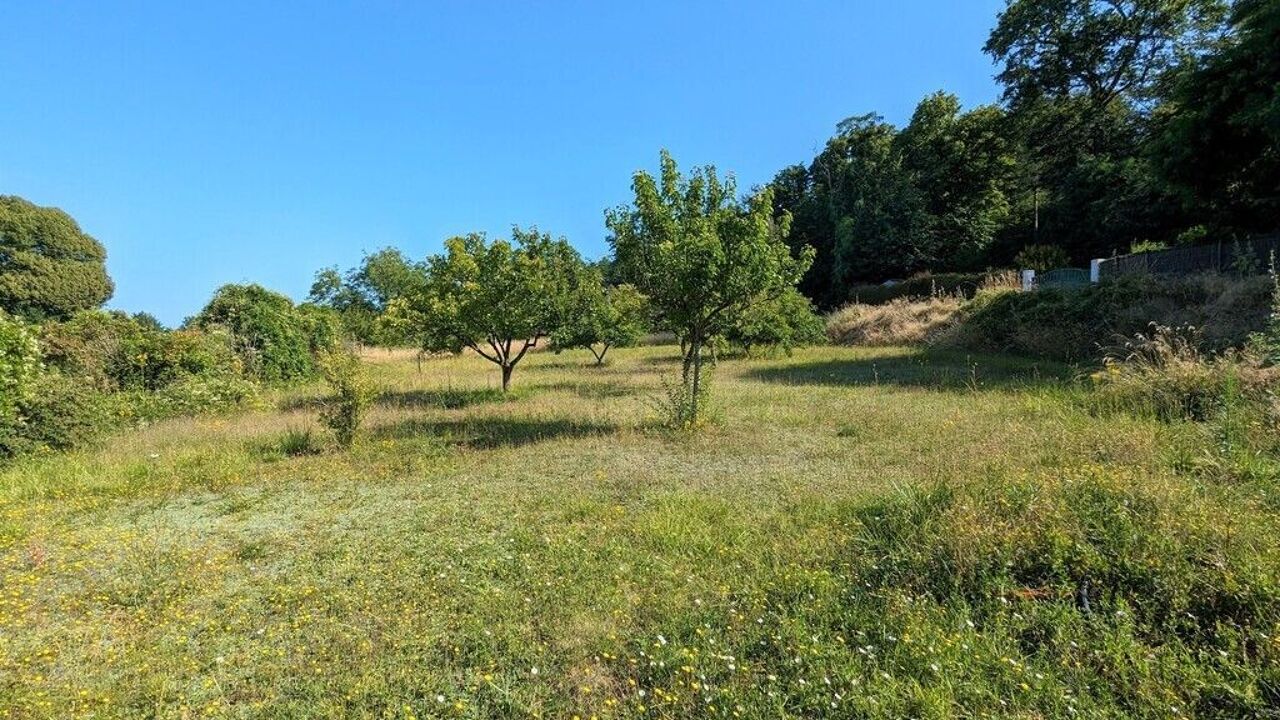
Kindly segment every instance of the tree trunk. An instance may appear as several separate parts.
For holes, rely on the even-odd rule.
[[[514,365],[503,364],[501,365],[502,375],[502,389],[504,393],[509,391],[512,372],[514,368]]]
[[[693,362],[690,400],[690,414],[689,421],[691,425],[696,425],[699,415],[699,404],[700,376],[702,364],[702,343],[700,339],[691,340],[690,354]]]

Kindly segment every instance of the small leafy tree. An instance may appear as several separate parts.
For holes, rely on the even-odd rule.
[[[582,307],[592,287],[599,287],[599,276],[588,272],[578,253],[565,241],[537,231],[513,228],[511,243],[502,239],[489,242],[481,233],[446,240],[444,253],[428,259],[424,285],[410,296],[392,301],[388,314],[396,329],[420,337],[424,350],[459,352],[466,347],[501,368],[503,391],[509,390],[513,371],[527,352],[566,323],[565,318]]]
[[[321,421],[334,433],[339,446],[346,448],[352,447],[364,416],[375,395],[374,389],[367,376],[360,358],[356,353],[346,349],[335,349],[324,352],[319,361],[322,374],[335,395],[323,407],[320,414]]]
[[[598,287],[593,290],[588,287],[583,290],[580,310],[567,317],[564,325],[553,334],[552,343],[557,349],[579,347],[588,349],[595,357],[597,365],[603,365],[607,353],[611,348],[633,346],[648,330],[648,301],[633,285],[623,284],[608,288]]]
[[[769,187],[744,200],[736,199],[733,177],[720,178],[713,167],[695,169],[688,177],[682,177],[673,158],[664,150],[661,154],[661,177],[656,179],[644,171],[637,172],[633,180],[634,204],[611,210],[605,215],[620,274],[648,297],[664,326],[682,339],[684,348],[680,393],[683,409],[673,420],[686,427],[699,424],[707,395],[703,382],[704,351],[710,341],[734,326],[746,310],[773,299],[793,288],[813,259],[813,251],[807,247],[799,258],[793,257],[786,241],[791,216],[784,214],[774,220],[772,191]]]

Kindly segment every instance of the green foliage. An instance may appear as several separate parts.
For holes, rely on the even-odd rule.
[[[23,406],[32,397],[33,386],[40,371],[40,355],[35,336],[24,323],[0,311],[0,446],[7,446],[21,430],[24,423],[21,413]]]
[[[1269,0],[1239,0],[1233,4],[1230,26],[1219,51],[1187,61],[1176,72],[1167,103],[1157,110],[1153,155],[1162,175],[1201,221],[1229,232],[1274,232],[1280,211],[1280,94],[1275,90],[1280,81],[1280,5]]]
[[[1046,288],[1031,292],[997,291],[981,292],[962,309],[960,324],[946,338],[947,342],[970,350],[1007,352],[1056,360],[1083,361],[1098,359],[1105,349],[1145,331],[1152,322],[1170,327],[1193,326],[1200,329],[1204,349],[1219,350],[1244,344],[1253,331],[1264,324],[1269,310],[1271,284],[1264,278],[1235,279],[1208,275],[1180,278],[1128,276],[1080,288]]]
[[[1021,269],[1030,269],[1042,272],[1064,267],[1070,264],[1070,259],[1066,251],[1059,247],[1046,245],[1028,245],[1014,259],[1015,265]]]
[[[589,271],[578,254],[567,241],[536,231],[513,228],[511,242],[500,240],[489,242],[481,233],[453,238],[445,242],[446,253],[428,258],[425,283],[411,295],[394,300],[387,315],[394,327],[421,339],[424,350],[459,352],[466,347],[501,368],[503,389],[508,391],[513,369],[538,341],[564,327],[581,308],[588,307],[600,288],[599,274]]]
[[[1135,254],[1161,251],[1169,248],[1167,243],[1148,240],[1136,241],[1130,244],[1129,253]]]
[[[396,248],[385,248],[362,258],[361,265],[342,274],[335,268],[327,268],[318,272],[309,295],[310,302],[331,309],[337,313],[346,334],[364,344],[389,346],[415,343],[416,339],[395,331],[401,329],[394,323],[380,322],[390,303],[395,299],[406,298],[420,291],[425,281],[425,266],[410,261]]]
[[[296,307],[297,315],[308,341],[308,347],[313,357],[318,356],[341,345],[344,338],[344,328],[340,314],[331,308],[304,302]]]
[[[731,343],[741,347],[749,354],[761,348],[781,350],[789,354],[795,348],[819,344],[826,341],[825,322],[814,311],[812,303],[796,289],[790,288],[778,297],[748,308],[739,319],[725,334],[725,338]]]
[[[793,257],[786,243],[790,217],[773,218],[773,189],[765,189],[745,201],[736,199],[733,178],[721,179],[712,167],[695,169],[687,178],[681,176],[674,160],[663,150],[659,180],[640,170],[633,179],[634,202],[631,206],[615,208],[605,215],[619,273],[648,297],[662,326],[678,335],[685,344],[682,381],[693,424],[699,419],[699,401],[707,389],[700,384],[705,344],[735,326],[751,307],[777,298],[796,284],[814,257],[810,248]]]
[[[20,424],[16,432],[0,438],[0,456],[13,456],[37,452],[64,450],[83,445],[113,425],[115,419],[111,416],[104,396],[93,387],[51,370],[36,377],[31,393],[20,405]]]
[[[1005,85],[1005,99],[1015,106],[1085,96],[1094,107],[1103,107],[1122,97],[1144,102],[1152,96],[1163,74],[1180,60],[1208,48],[1226,7],[1224,0],[1112,0],[1108,2],[1064,2],[1060,0],[1011,0],[1001,13],[984,49],[1003,67],[997,78]]]
[[[144,424],[174,417],[219,413],[258,405],[261,398],[261,388],[256,382],[240,375],[213,372],[205,374],[182,374],[160,389],[152,391],[142,390],[125,391],[108,395],[106,401],[113,421],[120,424]]]
[[[324,404],[320,414],[321,422],[333,431],[340,448],[352,447],[365,414],[376,394],[358,355],[348,350],[332,350],[322,356],[320,362],[324,378],[335,395]]]
[[[552,334],[552,346],[557,349],[581,347],[589,350],[595,358],[597,365],[603,364],[608,351],[615,347],[628,347],[637,343],[649,328],[649,311],[647,299],[633,285],[623,284],[597,290],[588,283],[584,286],[579,309],[566,315],[565,323]]]
[[[66,317],[78,310],[99,307],[111,297],[114,287],[105,269],[105,250],[99,242],[83,232],[70,216],[55,208],[40,207],[16,196],[0,196],[0,310],[33,320]]]
[[[249,374],[266,381],[288,381],[311,377],[316,370],[312,348],[325,343],[325,326],[302,312],[286,297],[255,284],[245,285],[230,284],[219,288],[204,309],[188,323],[191,327],[203,329],[222,327],[231,333],[245,368]]]
[[[187,374],[240,374],[241,364],[228,333],[191,330],[170,332],[116,311],[87,310],[76,313],[66,321],[46,323],[41,330],[41,343],[46,362],[69,376],[85,381],[101,391],[139,390],[156,391]]]

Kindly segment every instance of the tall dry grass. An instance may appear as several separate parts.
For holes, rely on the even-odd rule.
[[[921,300],[899,298],[880,305],[850,304],[832,313],[827,320],[827,336],[832,343],[844,345],[887,346],[929,344],[954,326],[958,321],[958,315],[965,302],[962,298],[950,296],[936,296]]]

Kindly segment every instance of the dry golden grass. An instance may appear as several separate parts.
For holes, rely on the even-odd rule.
[[[850,304],[832,313],[827,320],[827,335],[831,342],[842,345],[855,345],[877,347],[928,344],[954,326],[958,319],[958,314],[964,302],[960,297],[934,297],[920,300],[896,299],[881,305]]]

